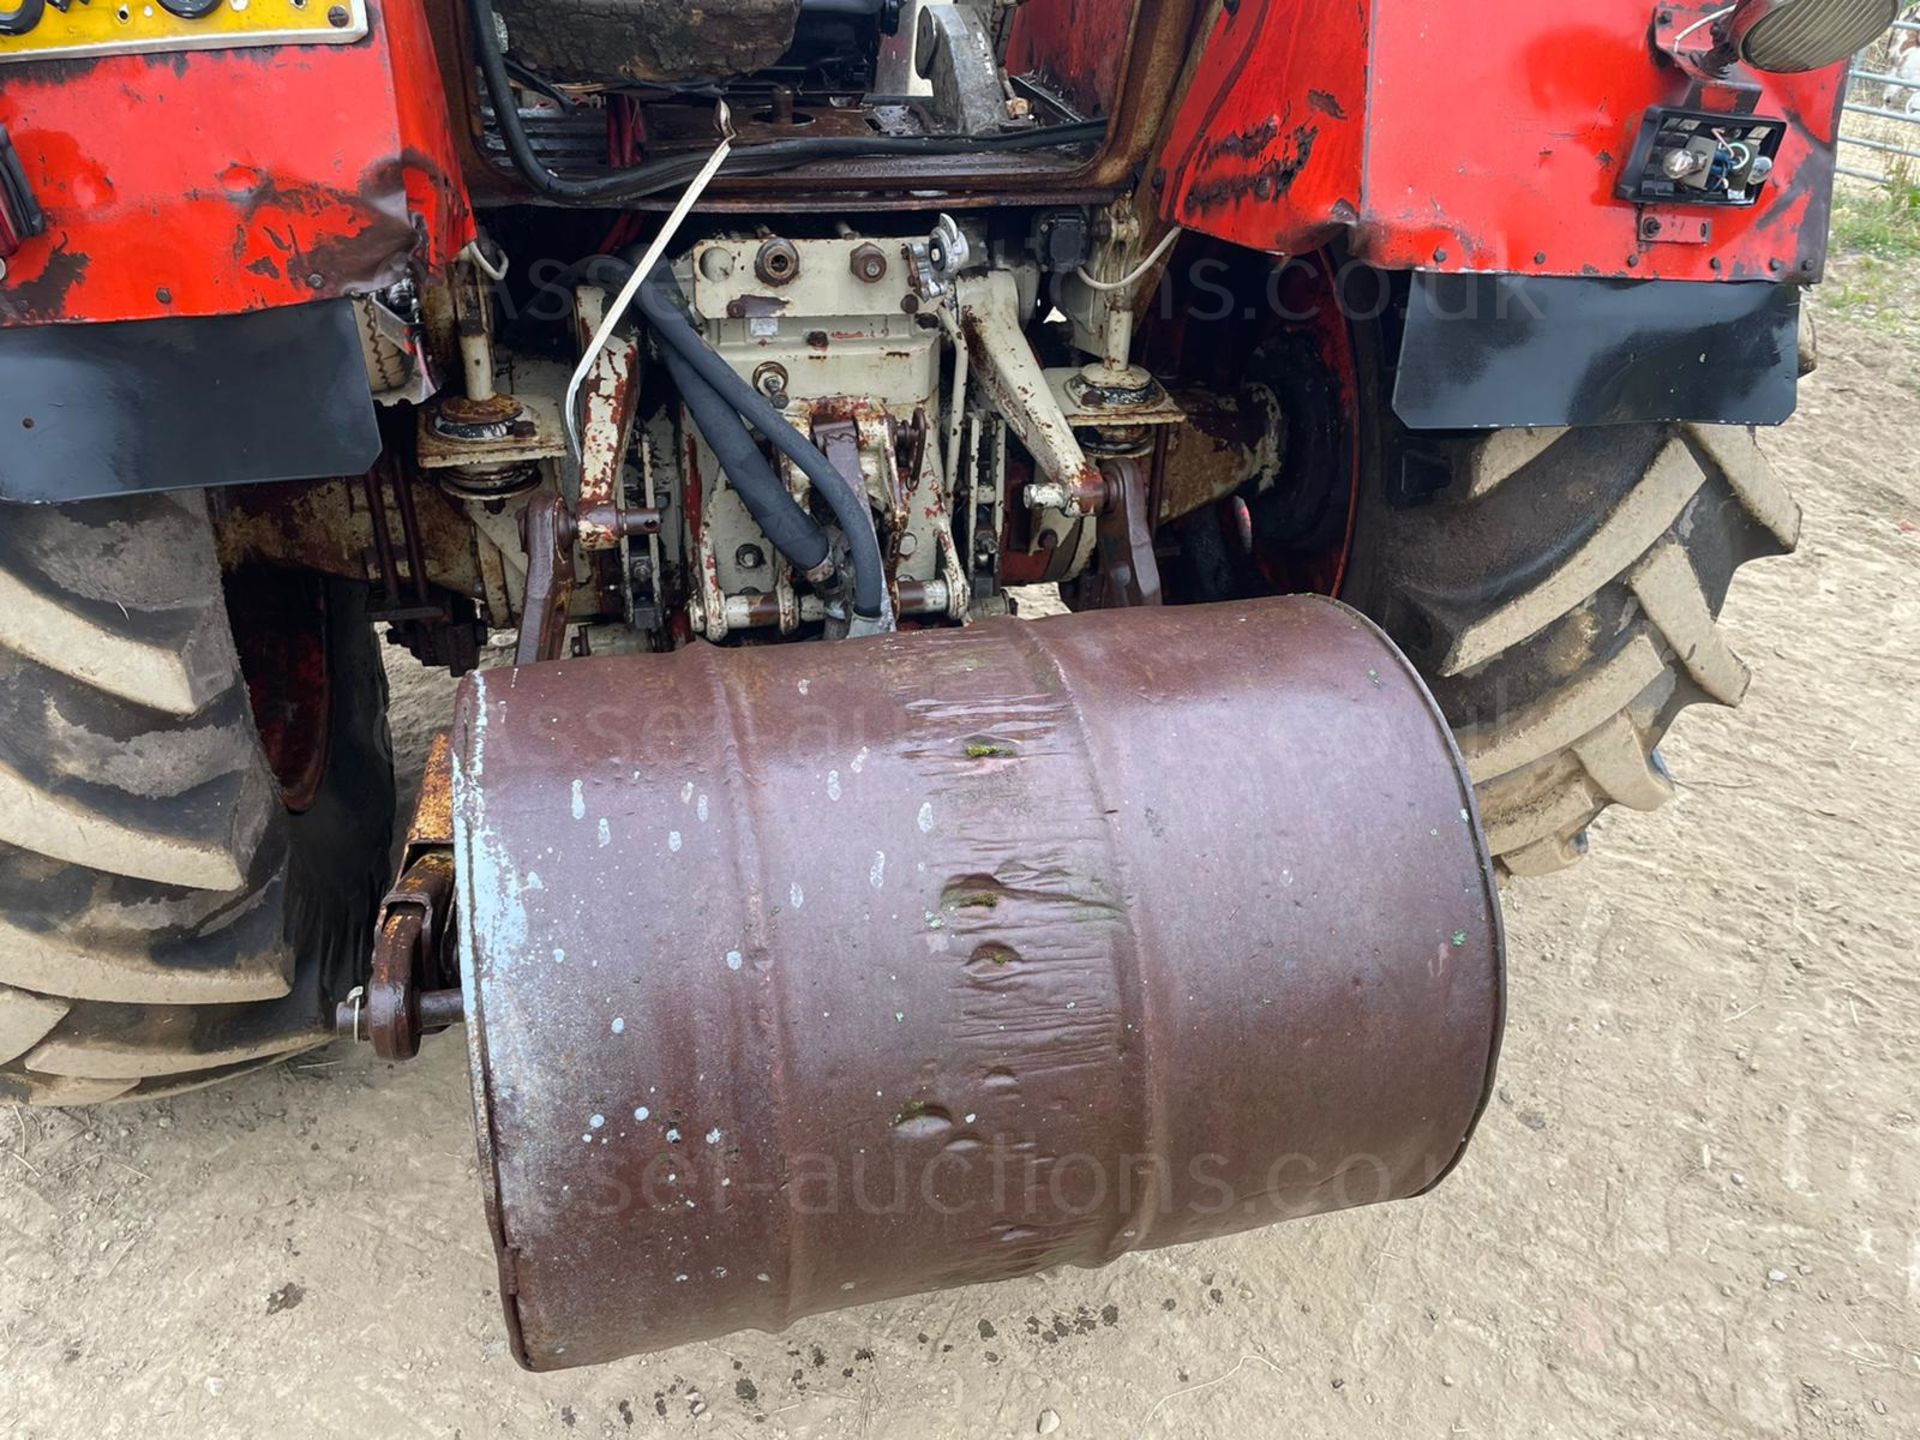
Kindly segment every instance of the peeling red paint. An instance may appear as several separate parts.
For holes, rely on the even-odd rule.
[[[1161,158],[1166,218],[1220,239],[1266,251],[1301,253],[1345,230],[1357,256],[1385,268],[1707,280],[1752,276],[1812,280],[1823,270],[1844,65],[1802,76],[1760,76],[1759,114],[1785,117],[1792,127],[1762,201],[1752,209],[1700,209],[1714,223],[1711,244],[1643,243],[1637,206],[1616,197],[1620,156],[1630,154],[1646,109],[1687,104],[1688,80],[1653,44],[1650,0],[1599,0],[1574,8],[1511,0],[1440,6],[1355,6],[1351,0],[1247,0],[1221,10]]]
[[[371,35],[357,44],[124,56],[10,66],[0,93],[0,114],[48,221],[47,233],[22,247],[0,289],[0,325],[117,321],[246,312],[379,289],[415,266],[441,268],[472,238],[473,230],[422,0],[389,0],[373,8]]]

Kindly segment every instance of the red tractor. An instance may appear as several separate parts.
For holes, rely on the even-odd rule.
[[[1737,567],[1793,548],[1800,519],[1751,434],[1790,417],[1805,364],[1799,301],[1823,269],[1845,60],[1893,19],[1895,0],[1488,0],[1476,5],[1224,0],[0,0],[0,706],[0,1097],[53,1106],[161,1098],[351,1035],[398,1059],[464,1023],[491,1219],[519,1358],[538,1369],[580,1364],[910,1291],[1032,1272],[1431,1189],[1459,1159],[1489,1092],[1504,1014],[1498,881],[1570,866],[1609,805],[1655,809],[1673,792],[1657,746],[1688,704],[1738,704],[1749,679],[1716,624]],[[399,851],[378,627],[425,664],[470,674]]]

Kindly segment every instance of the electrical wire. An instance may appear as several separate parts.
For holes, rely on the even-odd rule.
[[[1169,253],[1184,231],[1176,225],[1135,269],[1123,278],[1113,281],[1100,281],[1091,276],[1083,265],[1075,271],[1078,280],[1099,293],[1112,293],[1130,289],[1148,274]]]
[[[580,390],[648,275],[663,261],[665,253],[691,212],[732,151],[734,135],[728,108],[722,101],[717,115],[721,138],[713,153],[706,159],[653,240],[642,263],[632,273],[611,302],[570,379],[565,398],[564,417],[570,448],[576,461],[582,457],[582,443],[578,407]]]
[[[502,251],[497,262],[487,254],[487,246],[477,238],[464,248],[459,258],[468,260],[487,278],[497,284],[505,280],[510,268],[510,258]]]
[[[1671,42],[1672,46],[1677,46],[1699,30],[1733,14],[1741,7],[1736,4],[1727,6],[1704,16],[1676,34]]]

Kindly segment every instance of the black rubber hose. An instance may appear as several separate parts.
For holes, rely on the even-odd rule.
[[[803,574],[813,574],[830,556],[830,546],[823,528],[805,512],[782,483],[733,408],[709,385],[675,348],[666,345],[664,352],[667,368],[694,423],[714,453],[732,485],[771,544]]]
[[[705,156],[673,156],[591,180],[570,180],[549,170],[532,145],[519,115],[507,62],[501,49],[491,0],[467,0],[474,47],[490,105],[512,163],[529,185],[546,198],[568,204],[605,206],[634,201],[685,184],[705,165]],[[887,155],[959,155],[1042,148],[1101,140],[1107,134],[1104,120],[982,137],[932,136],[849,136],[779,141],[737,149],[722,170],[725,175],[749,175],[776,172],[821,159]]]
[[[663,346],[669,373],[696,426],[719,461],[727,477],[770,543],[803,574],[811,574],[830,558],[831,548],[824,529],[804,510],[780,480],[737,413],[673,347]],[[621,256],[595,255],[571,267],[567,275],[569,285],[592,284],[612,292],[622,287],[633,273],[634,264]],[[631,315],[624,317],[620,330],[631,331]]]
[[[750,383],[739,375],[724,358],[707,346],[682,308],[685,302],[664,261],[641,284],[637,304],[663,344],[677,353],[742,419],[797,465],[825,498],[844,532],[851,552],[855,581],[854,610],[862,618],[875,619],[884,614],[885,592],[884,564],[867,498]]]

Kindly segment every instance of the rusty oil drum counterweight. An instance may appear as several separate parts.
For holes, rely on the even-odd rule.
[[[516,1354],[535,1370],[588,1364],[905,1294],[1026,1274],[1427,1191],[1458,1161],[1488,1095],[1502,1027],[1504,956],[1495,882],[1465,771],[1444,721],[1412,669],[1369,622],[1330,601],[1290,599],[1199,609],[1136,610],[845,642],[585,660],[474,676],[463,690],[454,738],[459,908],[481,1156]]]

